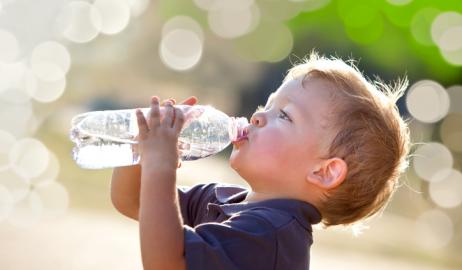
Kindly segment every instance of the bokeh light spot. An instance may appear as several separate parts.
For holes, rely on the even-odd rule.
[[[438,206],[446,208],[453,208],[459,206],[462,202],[462,173],[456,170],[452,169],[448,171],[441,171],[434,175],[432,180],[429,186],[429,191],[431,199],[435,202]]]
[[[11,164],[11,168],[15,171],[20,175],[26,178],[36,177],[37,176],[44,172],[48,165],[49,161],[49,155],[48,150],[44,144],[40,141],[36,139],[32,138],[24,138],[16,141],[11,150],[9,155]]]
[[[217,0],[193,0],[194,4],[198,7],[204,10],[209,10]]]
[[[85,43],[90,41],[97,37],[99,33],[102,26],[102,19],[100,14],[96,8],[91,4],[87,2],[81,1],[74,1],[69,3],[58,18],[58,23],[63,30],[63,36],[69,40],[73,42],[80,43]]]
[[[342,0],[337,2],[337,11],[344,24],[348,37],[357,43],[366,45],[375,42],[382,36],[383,30],[383,19],[377,7],[365,1],[357,1],[355,2]]]
[[[5,90],[7,89],[16,88],[21,84],[21,81],[25,72],[26,68],[25,64],[23,62],[5,63],[0,62],[0,93]]]
[[[15,226],[25,228],[30,227],[38,223],[42,215],[43,209],[42,204],[40,200],[39,195],[32,191],[33,192],[29,192],[27,196],[21,200],[15,203],[11,212],[7,219],[9,223]]]
[[[445,89],[437,82],[428,80],[423,80],[414,84],[409,90],[406,97],[406,103],[408,110],[413,117],[420,121],[427,123],[433,123],[438,121],[445,117],[449,110],[450,103],[449,96]]]
[[[164,36],[173,31],[179,29],[191,31],[195,32],[202,42],[204,41],[204,34],[202,28],[197,21],[196,21],[190,17],[186,16],[175,16],[167,21],[163,26],[162,29],[162,36]]]
[[[130,8],[128,4],[125,0],[95,0],[94,6],[98,11],[100,15],[102,23],[100,31],[105,34],[111,35],[116,34],[120,32],[126,28],[130,20]]]
[[[387,2],[393,5],[399,6],[406,5],[412,2],[414,0],[387,0]]]
[[[29,121],[32,116],[32,104],[30,100],[26,100],[23,102],[17,102],[17,100],[11,100],[11,95],[8,94],[15,90],[0,92],[0,129],[8,132],[12,134],[16,137],[22,137],[29,128]]]
[[[411,32],[416,41],[421,44],[429,46],[434,44],[431,33],[431,26],[434,20],[440,12],[438,9],[429,7],[430,8],[425,8],[420,10],[416,13],[412,19],[411,24]]]
[[[9,166],[9,151],[10,151],[13,144],[15,143],[16,139],[12,134],[6,131],[2,130],[0,130],[0,171],[3,170],[7,169]]]
[[[427,181],[436,180],[432,177],[441,171],[451,169],[453,165],[453,157],[451,153],[448,148],[444,145],[440,143],[434,142],[421,145],[413,154],[413,161],[414,169],[417,175],[421,178]]]
[[[415,14],[415,5],[412,4],[408,5],[401,5],[389,4],[387,5],[381,5],[381,10],[385,15],[388,20],[389,21],[396,26],[408,29]],[[371,3],[369,0],[367,3]]]
[[[14,35],[6,30],[0,29],[0,62],[12,62],[16,60],[20,52],[19,44],[18,41]]]
[[[19,201],[25,198],[29,192],[30,188],[30,183],[29,185],[28,180],[11,169],[6,169],[8,170],[0,171],[0,185],[6,188],[11,196],[13,202]]]
[[[137,17],[144,13],[147,9],[149,7],[150,1],[151,0],[125,0],[128,2],[130,9],[131,14],[133,17]]]
[[[452,65],[457,66],[462,66],[462,47],[461,49],[454,51],[444,50],[440,50],[441,54],[446,61],[447,62]]]
[[[454,11],[447,12],[441,13],[434,19],[431,28],[432,39],[439,48],[444,59],[450,64],[458,66],[462,65],[462,14]]]
[[[413,120],[409,122],[410,135],[412,144],[413,143],[418,143],[422,142],[431,141],[431,138],[434,131],[434,127],[433,124],[427,124],[413,119]]]
[[[431,250],[438,249],[443,247],[447,245],[451,240],[453,236],[454,232],[454,226],[451,219],[443,212],[439,210],[430,210],[425,212],[419,216],[415,223],[415,237],[416,242],[420,244],[423,248]]]
[[[31,54],[30,63],[31,68],[39,79],[47,81],[54,81],[61,80],[65,76],[68,71],[70,67],[71,59],[70,55],[66,47],[57,42],[51,41],[47,41],[49,42],[44,42],[35,47]]]
[[[45,81],[38,78],[34,76],[29,77],[28,90],[27,90],[33,99],[39,102],[46,103],[52,102],[56,100],[61,97],[65,90],[66,86],[66,77],[64,76],[60,79],[56,81]]]
[[[362,27],[351,27],[347,26],[346,29],[347,34],[351,39],[359,44],[367,45],[372,44],[378,40],[379,40],[383,33],[383,19],[381,15],[377,15],[371,23],[366,26]]]
[[[462,27],[462,14],[455,12],[448,12],[440,13],[434,20],[431,27],[431,32],[433,41],[442,49],[446,50],[444,46],[456,46],[460,47],[460,43],[462,42],[462,37],[454,37],[458,41],[456,45],[450,44],[446,41],[447,37],[445,37],[445,32],[453,28]]]
[[[208,12],[208,22],[211,29],[215,34],[221,37],[231,39],[244,35],[251,31],[253,26],[255,25],[255,20],[259,20],[259,12],[255,5],[251,2],[244,0],[239,1],[216,1]]]
[[[462,24],[458,26],[450,28],[443,32],[439,38],[438,43],[439,46],[441,50],[452,52],[450,51],[456,51],[462,49]]]
[[[49,160],[47,168],[39,175],[35,177],[33,177],[29,179],[30,183],[36,186],[39,186],[56,180],[59,174],[60,170],[60,164],[57,155],[50,151],[48,152],[49,156]]]
[[[303,7],[302,3],[291,2],[283,1],[257,1],[258,7],[260,11],[261,19],[267,21],[282,22],[290,19],[294,17],[302,11]],[[309,3],[314,1],[306,1],[303,3]]]
[[[1,95],[1,100],[9,103],[13,105],[20,105],[28,103],[30,101],[30,97],[27,92],[20,90],[22,89],[14,88],[10,88],[12,89],[4,90]]]
[[[450,98],[450,108],[449,112],[451,112],[462,113],[462,86],[458,85],[455,85],[447,88],[447,92]]]
[[[45,62],[41,62],[36,64],[32,67],[33,69],[34,75],[39,79],[47,82],[51,82],[55,81],[60,80],[65,77],[66,74],[63,71],[60,66],[56,65],[55,63]]]
[[[462,152],[462,113],[450,113],[444,120],[441,125],[440,130],[440,136],[442,141],[447,147],[453,151],[458,152]]]
[[[200,37],[193,31],[181,29],[177,29],[170,32],[163,36],[160,45],[160,56],[163,63],[168,67],[174,70],[181,71],[189,70],[198,64],[200,59],[201,59],[203,46]]]
[[[293,46],[293,36],[290,30],[284,24],[272,22],[267,22],[259,25],[255,31],[251,35],[247,35],[236,40],[235,45],[238,54],[249,60],[258,61],[277,62],[286,58],[291,51]]]

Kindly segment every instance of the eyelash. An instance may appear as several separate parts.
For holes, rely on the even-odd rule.
[[[281,109],[280,110],[280,114],[279,112],[278,116],[283,115],[283,117],[287,118],[285,119],[288,120],[289,122],[293,122],[292,121],[285,111]],[[265,111],[265,107],[260,105],[261,106],[258,106],[256,111],[255,111],[256,113],[259,112]]]

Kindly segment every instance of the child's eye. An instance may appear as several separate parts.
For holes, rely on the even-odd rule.
[[[277,116],[282,118],[283,119],[287,119],[285,120],[291,121],[290,117],[289,117],[285,111],[281,109],[279,115]]]
[[[288,121],[292,122],[291,118],[288,115],[284,110],[280,109],[278,116],[279,117],[282,119],[284,119]],[[267,109],[263,106],[259,105],[261,106],[258,106],[255,112],[255,113],[262,112],[266,111]]]

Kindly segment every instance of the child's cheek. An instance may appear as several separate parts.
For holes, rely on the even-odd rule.
[[[294,150],[291,143],[284,140],[281,133],[274,132],[274,133],[262,135],[255,138],[254,141],[250,141],[249,148],[250,152],[248,152],[252,160],[252,167],[257,168],[259,172],[264,172],[269,175],[276,176],[281,172],[291,168],[291,163],[293,162],[291,152]]]
[[[269,130],[269,131],[264,133],[258,134],[259,136],[255,138],[255,140],[250,142],[252,149],[255,150],[255,154],[260,157],[269,157],[281,154],[281,151],[284,151],[284,141],[279,131],[273,131]]]

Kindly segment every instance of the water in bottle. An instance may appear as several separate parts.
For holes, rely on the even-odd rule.
[[[70,137],[75,144],[73,151],[73,157],[77,164],[83,168],[96,169],[138,164],[140,157],[136,149],[138,129],[136,114],[134,109],[126,110],[93,111],[77,115],[72,119]],[[191,106],[187,105],[174,105],[182,110],[185,116],[185,121],[178,139],[181,160],[194,160],[212,155],[221,151],[233,141],[245,135],[245,128],[248,124],[247,118],[242,117],[238,118],[230,117],[224,113],[210,106],[198,105]],[[143,113],[147,116],[151,108],[142,108]],[[160,112],[163,116],[164,107],[160,107]]]

